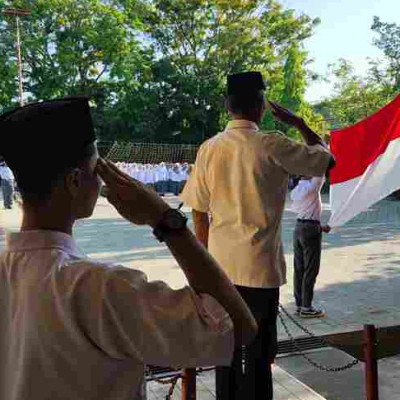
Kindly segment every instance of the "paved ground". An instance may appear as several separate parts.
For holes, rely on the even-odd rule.
[[[274,394],[274,400],[325,400],[325,398],[315,392],[281,368],[276,365],[273,368]],[[196,392],[198,400],[215,400],[215,384],[214,371],[202,373],[196,380],[197,385]],[[151,381],[147,386],[147,390],[148,400],[164,400],[169,389],[169,385],[161,385]],[[179,381],[176,387],[173,394],[172,400],[178,400],[182,399],[181,385]]]
[[[336,332],[358,329],[365,323],[373,323],[379,326],[387,326],[400,324],[400,300],[398,294],[400,287],[400,260],[398,248],[400,247],[400,203],[384,200],[337,231],[324,236],[322,263],[315,294],[316,304],[323,307],[328,313],[328,317],[320,320],[302,321],[316,334]],[[75,232],[80,248],[93,258],[121,263],[127,266],[143,269],[151,279],[164,279],[177,289],[185,283],[185,278],[176,263],[170,256],[165,246],[159,244],[153,237],[150,229],[146,227],[135,227],[119,218],[118,214],[101,198],[92,218],[78,223]],[[288,264],[288,284],[281,289],[281,301],[290,311],[294,310],[292,295],[292,260],[291,237],[296,217],[287,208],[283,221],[283,236]],[[8,211],[0,210],[0,226],[13,229],[18,227],[20,216],[19,210]],[[386,365],[392,365],[384,372],[388,376],[394,372],[393,365],[400,364],[397,358],[381,361],[382,369]],[[317,381],[328,386],[334,380],[315,371],[314,376],[320,377]],[[395,384],[393,379],[390,384],[396,393],[400,393],[400,383]],[[325,203],[324,219],[328,219],[329,211]],[[176,198],[170,197],[169,202],[174,205],[178,202]],[[307,376],[302,376],[302,380],[311,386],[316,383],[307,382]],[[280,326],[280,338],[285,339],[286,335]],[[300,335],[299,329],[293,327],[293,334]],[[299,370],[294,368],[293,373],[301,376]],[[325,359],[334,361],[329,353]],[[353,398],[362,398],[356,394]],[[392,397],[382,397],[388,400]],[[2,244],[0,237],[0,249]]]

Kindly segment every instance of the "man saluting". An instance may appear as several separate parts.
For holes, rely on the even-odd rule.
[[[279,287],[286,283],[286,268],[281,240],[281,221],[287,190],[289,174],[313,176],[322,176],[335,164],[322,139],[308,127],[304,121],[289,111],[272,102],[268,102],[276,118],[298,129],[306,144],[297,143],[278,133],[264,134],[259,130],[267,105],[264,95],[265,85],[260,72],[246,72],[228,76],[226,106],[231,119],[224,131],[204,142],[198,152],[194,170],[180,198],[193,209],[193,218],[197,237],[217,260],[235,285],[253,313],[259,325],[259,332],[256,339],[246,348],[245,373],[242,373],[242,349],[237,349],[231,366],[218,368],[216,374],[217,399],[272,399],[273,394],[272,385],[271,364],[277,353],[277,334],[276,325],[279,297]]]

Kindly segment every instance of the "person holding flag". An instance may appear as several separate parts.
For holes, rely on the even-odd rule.
[[[291,210],[297,213],[297,219],[293,237],[294,259],[294,295],[297,309],[296,312],[301,318],[320,318],[325,316],[325,312],[312,306],[314,292],[314,288],[320,267],[322,242],[322,232],[329,232],[330,228],[327,226],[321,226],[322,203],[321,198],[321,190],[325,181],[325,177],[301,177],[297,184],[291,191],[290,196],[292,203]]]

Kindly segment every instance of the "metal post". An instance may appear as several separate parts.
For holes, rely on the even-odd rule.
[[[20,105],[22,106],[24,105],[23,92],[23,77],[22,64],[21,47],[20,28],[20,24],[19,26],[20,21],[19,16],[16,16],[17,37],[17,42],[16,46],[17,50],[17,62],[18,66],[19,86],[19,93]]]
[[[188,368],[183,371],[182,384],[182,400],[196,400],[196,369],[192,368]]]
[[[374,325],[364,325],[364,347],[365,369],[366,388],[367,396],[367,400],[379,400],[378,379],[378,364],[376,352],[376,330]]]
[[[31,15],[30,11],[17,9],[8,8],[0,14],[7,16],[16,18],[17,39],[16,43],[17,61],[18,70],[19,90],[19,101],[21,106],[25,105],[24,104],[23,93],[24,90],[23,85],[23,74],[22,57],[21,50],[22,42],[21,44],[20,21],[20,17],[25,17]]]

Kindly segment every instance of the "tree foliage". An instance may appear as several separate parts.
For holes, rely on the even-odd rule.
[[[365,75],[357,75],[353,66],[349,61],[342,59],[329,66],[329,73],[327,79],[334,82],[334,89],[331,96],[318,104],[313,109],[323,114],[333,129],[354,124],[366,118],[377,111],[391,101],[400,91],[400,24],[382,22],[378,17],[374,17],[371,29],[379,35],[374,39],[374,44],[383,51],[384,58],[379,60],[369,60],[369,69]]]
[[[30,102],[68,95],[83,94],[92,97],[97,128],[101,138],[140,139],[163,141],[201,141],[222,129],[227,117],[222,104],[227,74],[247,70],[260,70],[267,81],[267,97],[282,102],[315,119],[314,111],[304,102],[307,56],[302,47],[305,39],[311,36],[318,21],[305,15],[297,16],[293,10],[286,9],[275,0],[37,0],[33,2],[28,0],[0,1],[0,10],[10,6],[31,11],[31,15],[22,21],[25,98]],[[17,92],[15,45],[15,19],[0,16],[0,108],[8,108],[16,104]],[[263,124],[265,128],[273,127],[272,117],[268,116]]]

